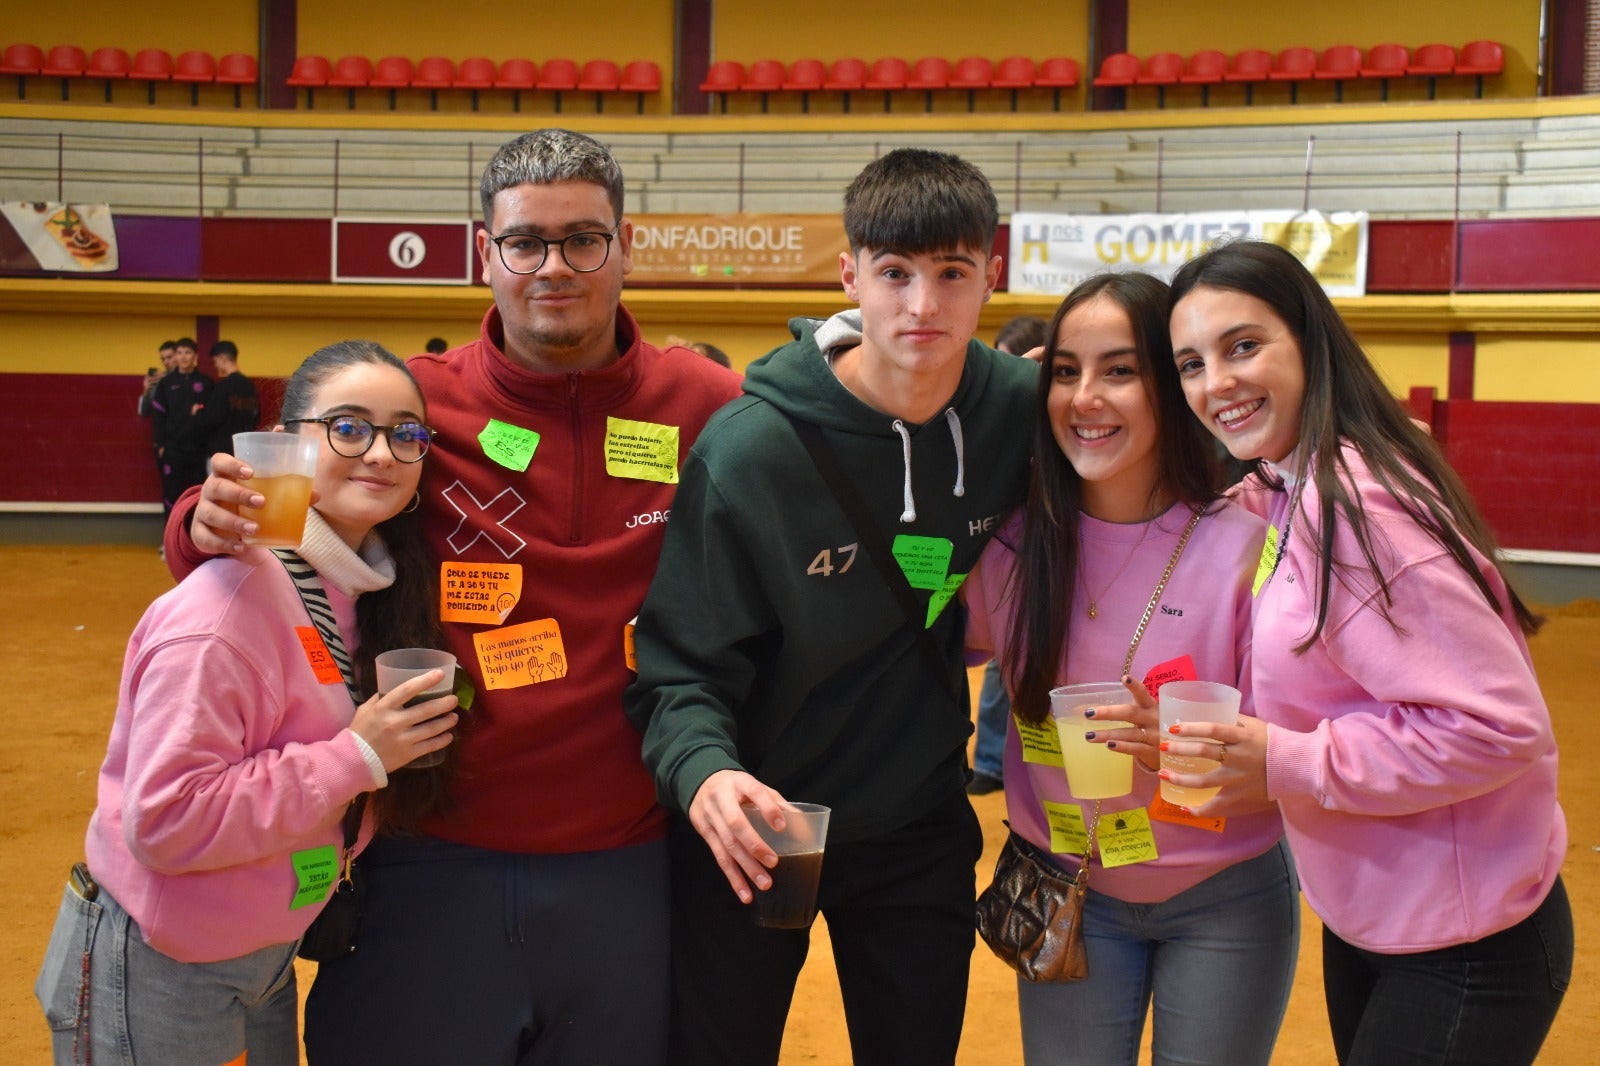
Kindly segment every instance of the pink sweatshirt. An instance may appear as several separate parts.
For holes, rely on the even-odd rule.
[[[297,939],[322,907],[318,902],[290,910],[298,882],[291,855],[302,850],[342,845],[341,818],[350,801],[377,783],[348,724],[355,711],[343,680],[318,681],[296,629],[312,623],[282,564],[264,549],[247,549],[240,557],[212,559],[150,606],[129,641],[114,721],[86,843],[90,872],[135,920],[149,945],[181,962],[214,962]],[[313,512],[301,554],[320,572],[346,648],[355,647],[355,595],[392,581],[392,565],[374,537],[370,566],[348,549]]]
[[[1231,504],[1218,504],[1197,525],[1138,648],[1131,673],[1142,680],[1154,667],[1188,655],[1196,678],[1232,684],[1243,691],[1242,713],[1251,713],[1249,682],[1251,584],[1265,534],[1262,520]],[[1058,684],[1117,680],[1135,630],[1192,512],[1180,504],[1148,524],[1118,525],[1081,515],[1080,551],[1088,585],[1096,591],[1097,618],[1086,617],[1089,593],[1080,579],[1074,596],[1071,635]],[[1089,879],[1093,890],[1130,903],[1163,902],[1233,864],[1262,854],[1281,838],[1283,829],[1275,811],[1228,818],[1222,832],[1152,819],[1158,859],[1102,870],[1098,858]],[[991,543],[962,588],[969,609],[967,645],[971,651],[1004,655],[1014,604],[1008,585],[1022,523],[1013,517]],[[1048,850],[1051,838],[1043,803],[1078,804],[1087,823],[1094,803],[1072,797],[1062,766],[1027,762],[1014,718],[1007,726],[1005,773],[1008,819],[1016,833]],[[1102,816],[1151,805],[1160,782],[1154,773],[1136,767],[1132,795],[1103,801]]]
[[[1568,839],[1557,797],[1557,753],[1549,715],[1502,580],[1489,561],[1474,558],[1503,605],[1497,614],[1459,566],[1374,482],[1355,448],[1345,447],[1360,500],[1366,509],[1392,596],[1393,628],[1368,602],[1375,585],[1363,569],[1333,582],[1325,629],[1303,656],[1291,650],[1311,632],[1316,616],[1317,561],[1313,538],[1323,518],[1314,491],[1301,492],[1286,557],[1257,599],[1253,677],[1258,715],[1269,723],[1268,788],[1280,807],[1308,902],[1328,926],[1345,941],[1383,954],[1419,952],[1476,940],[1521,922],[1542,902],[1558,874]],[[1290,496],[1247,481],[1239,497],[1282,529]],[[1350,526],[1340,521],[1334,539],[1335,560],[1363,566]]]

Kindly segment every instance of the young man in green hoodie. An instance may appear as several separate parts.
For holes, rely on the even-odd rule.
[[[978,169],[946,153],[901,148],[867,166],[845,193],[844,221],[852,250],[840,257],[843,289],[860,310],[790,323],[795,339],[751,366],[741,396],[713,418],[685,461],[655,579],[639,616],[635,639],[639,676],[627,695],[628,714],[644,732],[644,758],[672,812],[674,1022],[671,1059],[676,1064],[776,1063],[794,983],[807,952],[810,931],[757,928],[747,906],[770,882],[776,856],[751,827],[743,806],[780,828],[785,800],[816,802],[833,809],[817,901],[828,922],[855,1059],[861,1063],[951,1064],[959,1042],[974,934],[975,865],[982,834],[964,792],[966,742],[971,731],[956,591],[998,522],[1024,496],[1036,364],[997,353],[974,339],[980,312],[997,283],[1001,261],[990,253],[999,216],[993,191]],[[852,521],[801,439],[808,426],[821,438],[861,505]]]

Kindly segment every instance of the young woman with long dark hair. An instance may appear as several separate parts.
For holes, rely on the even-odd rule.
[[[1559,873],[1568,838],[1556,791],[1557,747],[1526,644],[1538,620],[1505,581],[1489,528],[1430,436],[1410,422],[1311,273],[1291,253],[1268,243],[1241,241],[1219,246],[1185,265],[1174,278],[1170,323],[1177,367],[1193,413],[1237,458],[1256,462],[1237,497],[1271,523],[1255,597],[1252,681],[1257,716],[1232,726],[1183,725],[1169,743],[1176,754],[1202,750],[1188,736],[1222,740],[1228,753],[1224,765],[1204,775],[1172,775],[1179,784],[1222,789],[1199,813],[1221,815],[1277,801],[1310,905],[1322,919],[1325,992],[1337,1058],[1343,1064],[1532,1064],[1562,999],[1573,960],[1573,919]]]
[[[1166,284],[1143,274],[1112,274],[1089,279],[1067,296],[1048,327],[1039,388],[1034,463],[1026,505],[1000,532],[962,588],[969,610],[968,646],[974,653],[995,652],[1012,693],[1014,716],[1006,736],[1006,797],[1010,827],[1069,873],[1078,869],[1086,830],[1100,814],[1083,925],[1090,975],[1083,982],[1018,984],[1025,1058],[1029,1065],[1132,1066],[1137,1060],[1145,1017],[1153,1005],[1154,1061],[1266,1066],[1287,1003],[1298,946],[1298,897],[1277,814],[1267,802],[1223,820],[1198,820],[1157,798],[1159,725],[1149,689],[1179,677],[1241,686],[1249,714],[1250,587],[1265,532],[1260,519],[1218,498],[1213,447],[1188,415],[1166,337]],[[1079,799],[1070,790],[1049,714],[1052,687],[1121,679],[1135,702],[1095,709],[1097,741],[1137,759],[1132,794],[1100,802]],[[1108,839],[1133,862],[1106,861]]]

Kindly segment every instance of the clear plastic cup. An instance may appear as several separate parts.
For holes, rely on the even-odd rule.
[[[1162,737],[1166,740],[1178,740],[1167,732],[1170,726],[1182,722],[1203,722],[1234,724],[1238,720],[1241,695],[1238,689],[1221,683],[1184,680],[1167,682],[1159,689],[1159,714]],[[1174,804],[1191,808],[1207,802],[1218,792],[1220,788],[1188,788],[1163,779],[1160,785],[1161,797]],[[1221,765],[1221,760],[1161,752],[1160,764],[1163,769],[1188,774],[1205,773]],[[1220,748],[1221,742],[1191,737],[1180,739],[1212,744]]]
[[[1132,727],[1130,722],[1090,720],[1083,715],[1085,710],[1092,707],[1130,703],[1132,698],[1118,681],[1076,684],[1051,689],[1051,713],[1058,731],[1068,783],[1074,796],[1080,799],[1103,799],[1128,795],[1133,789],[1133,756],[1108,749],[1104,744],[1089,742],[1083,735],[1087,732]]]
[[[244,487],[262,495],[266,502],[260,509],[240,504],[240,516],[258,523],[258,533],[242,538],[244,543],[269,548],[297,548],[302,541],[321,441],[317,435],[284,432],[248,432],[233,435],[234,455],[252,468],[253,477],[243,483]]]

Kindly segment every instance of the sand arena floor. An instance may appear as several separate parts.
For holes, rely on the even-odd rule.
[[[19,1066],[49,1063],[49,1038],[32,989],[68,866],[79,858],[111,716],[126,639],[148,602],[171,584],[154,550],[142,547],[46,547],[0,545],[0,662],[13,726],[0,750],[0,836],[4,843],[0,890],[8,901],[0,928],[0,1063]],[[1572,985],[1540,1061],[1549,1066],[1589,1066],[1600,1043],[1600,968],[1593,945],[1600,930],[1600,766],[1580,758],[1600,745],[1600,715],[1594,711],[1594,685],[1600,674],[1600,603],[1579,601],[1550,612],[1550,623],[1531,644],[1562,751],[1561,796],[1572,836],[1564,873],[1577,921],[1578,959]],[[819,922],[786,1035],[782,1066],[849,1064],[848,1043],[824,925]],[[963,1066],[1013,1066],[1021,1062],[1013,976],[979,944],[975,951],[964,1038],[957,1062]],[[1298,975],[1274,1062],[1280,1066],[1321,1066],[1334,1062],[1320,998],[1320,927],[1307,911]],[[1002,794],[976,798],[988,845],[979,869],[980,884],[986,880],[1004,834]],[[301,963],[301,993],[308,989],[315,967]]]

